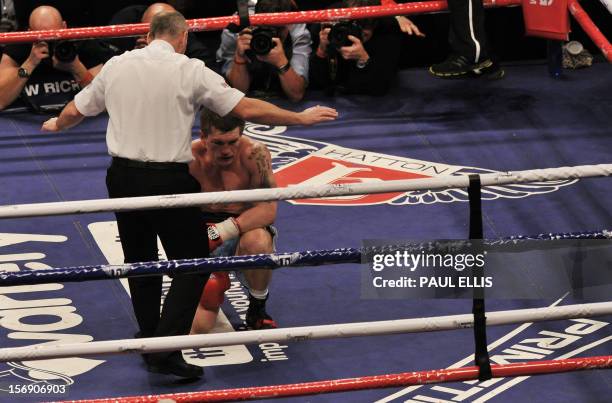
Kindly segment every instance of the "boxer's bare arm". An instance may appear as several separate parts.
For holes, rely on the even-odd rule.
[[[197,179],[200,184],[202,190],[203,188],[202,180],[201,176],[203,175],[203,168],[200,159],[203,155],[205,151],[204,147],[200,140],[194,140],[191,145],[192,153],[194,158],[189,164],[189,171],[192,176]]]
[[[241,159],[250,177],[250,188],[254,189],[259,188],[273,188],[277,186],[273,174],[270,154],[264,144],[251,140],[251,144],[243,150],[241,150]],[[237,220],[243,233],[256,228],[261,228],[273,224],[276,217],[277,202],[258,202],[241,213]]]

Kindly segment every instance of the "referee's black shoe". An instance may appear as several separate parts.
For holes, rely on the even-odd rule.
[[[433,75],[440,78],[459,78],[471,76],[472,77],[484,77],[490,79],[500,79],[506,74],[499,64],[490,59],[486,59],[477,63],[471,63],[466,57],[459,55],[451,55],[441,63],[433,65],[429,68],[429,72]]]
[[[166,358],[161,360],[157,360],[150,356],[147,358],[147,368],[149,372],[163,374],[169,374],[188,379],[194,379],[201,378],[204,374],[202,367],[190,364],[187,363],[183,358],[181,352],[175,352]]]

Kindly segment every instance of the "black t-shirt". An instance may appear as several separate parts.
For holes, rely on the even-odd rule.
[[[72,74],[53,68],[51,58],[46,58],[35,68],[23,89],[21,95],[6,109],[13,109],[26,108],[31,109],[61,107],[74,98],[80,89]],[[113,55],[109,48],[97,40],[75,42],[79,59],[87,69],[91,68],[104,63]],[[7,45],[3,52],[12,58],[18,65],[22,65],[30,55],[32,44],[19,44],[17,45]]]
[[[371,39],[362,45],[370,57],[369,62],[364,68],[357,68],[355,60],[345,60],[339,55],[335,56],[335,64],[330,62],[330,58],[320,58],[316,53],[319,41],[319,35],[320,25],[318,24],[312,28],[312,36],[315,40],[313,52],[310,57],[310,87],[314,89],[324,89],[332,93],[336,91],[345,94],[383,95],[390,87],[397,74],[402,46],[402,36],[395,19],[384,18],[379,20]]]

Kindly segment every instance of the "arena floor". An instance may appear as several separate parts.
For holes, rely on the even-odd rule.
[[[299,183],[317,184],[543,168],[612,162],[612,77],[609,64],[599,63],[588,69],[566,72],[564,80],[550,80],[543,64],[507,66],[507,77],[499,81],[460,80],[446,81],[430,78],[424,70],[403,71],[398,87],[385,98],[358,97],[332,99],[313,93],[303,105],[288,105],[296,109],[317,104],[335,106],[341,115],[337,121],[310,128],[248,126],[247,132],[270,145],[278,182],[284,186]],[[190,383],[176,382],[170,377],[148,373],[137,355],[116,355],[35,361],[0,363],[0,390],[13,384],[44,382],[67,385],[67,395],[13,394],[0,391],[0,402],[25,402],[141,395],[303,382],[469,365],[474,343],[471,329],[433,333],[242,346],[183,351],[188,360],[205,366],[206,379]],[[364,239],[433,239],[466,238],[468,231],[468,206],[464,192],[416,192],[384,196],[295,203],[280,202],[277,224],[280,233],[278,251],[359,247]],[[0,205],[106,198],[105,171],[109,161],[105,145],[106,115],[87,120],[75,129],[57,135],[38,131],[46,116],[21,113],[0,115]],[[28,286],[1,289],[0,338],[4,347],[131,338],[136,329],[128,294],[120,281],[105,281]],[[361,300],[359,265],[338,265],[309,268],[285,268],[275,272],[267,308],[281,327],[381,320],[470,313],[471,301],[423,300]],[[608,177],[537,185],[500,187],[486,192],[483,204],[485,237],[612,229],[612,184]],[[0,232],[0,270],[24,270],[123,262],[111,213],[2,220]],[[328,402],[444,402],[448,401],[499,402],[608,402],[612,393],[612,371],[597,371],[496,380],[483,383],[460,383],[300,397],[281,401]],[[493,360],[513,354],[511,347],[535,338],[552,338],[550,353],[523,355],[527,360],[612,354],[612,317],[496,327],[487,330]],[[240,331],[244,309],[244,291],[234,286],[222,310],[233,328]],[[548,306],[553,300],[488,301],[487,310]],[[571,337],[564,331],[577,323],[589,330],[579,337]],[[560,304],[577,302],[565,299]]]

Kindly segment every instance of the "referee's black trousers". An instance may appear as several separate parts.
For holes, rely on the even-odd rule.
[[[208,257],[208,239],[200,218],[199,208],[181,208],[177,209],[150,210],[127,212],[116,212],[116,216],[125,262],[130,263],[158,260],[157,235],[160,239],[168,259],[179,259]],[[194,274],[174,276],[160,316],[160,308],[162,292],[162,276],[130,278],[129,281],[132,303],[142,337],[156,337],[188,334],[205,284],[209,275]],[[189,174],[187,164],[167,163],[143,163],[115,158],[107,171],[106,181],[109,197],[114,198],[189,193],[196,193],[200,191],[199,183]],[[156,356],[160,358],[169,355],[161,353]]]

